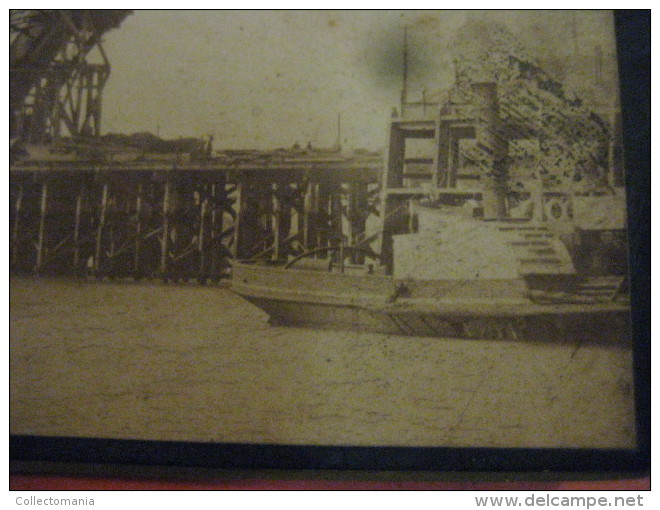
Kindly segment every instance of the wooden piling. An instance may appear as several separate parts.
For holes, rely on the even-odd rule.
[[[161,275],[166,275],[168,267],[168,261],[170,241],[170,209],[171,195],[172,191],[169,177],[164,184],[164,192],[162,206],[162,224],[161,247],[159,270]]]
[[[143,211],[142,213],[143,205],[143,184],[138,184],[136,189],[135,218],[135,230],[134,234],[135,238],[134,243],[133,271],[135,276],[139,276],[141,272],[141,261],[142,239],[142,231]]]
[[[366,230],[366,218],[368,205],[367,194],[367,187],[366,183],[355,181],[349,184],[346,213],[348,229],[348,241],[349,245],[354,246],[359,243]],[[356,251],[351,254],[351,262],[355,264],[360,264],[364,263],[364,253]]]
[[[211,215],[209,241],[210,261],[208,270],[212,277],[218,279],[221,275],[226,263],[224,259],[227,255],[229,250],[226,249],[223,241],[227,234],[224,229],[224,213],[227,212],[236,219],[236,211],[231,208],[231,202],[226,187],[226,176],[223,174],[218,177],[217,181],[211,185]],[[231,246],[232,251],[235,247],[235,242]]]
[[[85,184],[83,183],[80,187],[79,192],[76,197],[73,239],[73,261],[74,271],[80,270],[80,231],[84,196],[85,192]]]
[[[28,162],[11,169],[12,197],[10,251],[12,270],[24,266],[36,270],[69,271],[73,273],[86,268],[92,273],[107,276],[139,276],[147,274],[199,276],[200,282],[225,276],[230,268],[229,259],[268,259],[282,261],[292,254],[330,244],[336,245],[346,227],[346,190],[353,177],[349,166],[340,163],[335,176],[332,167],[324,162],[311,164],[306,159],[286,172],[259,171],[228,168],[171,170],[156,162],[148,162],[154,169],[113,167],[111,163],[71,168],[54,163],[52,171]],[[353,239],[362,232],[358,217],[354,217]],[[371,168],[370,178],[376,180],[376,168]],[[326,257],[327,253],[319,252],[318,257]]]
[[[14,219],[12,227],[11,265],[15,266],[18,260],[19,251],[20,229],[20,219],[22,207],[24,188],[22,183],[19,186],[14,208]]]
[[[107,181],[103,183],[100,209],[99,214],[99,220],[96,233],[95,254],[93,267],[94,271],[98,273],[101,267],[101,262],[103,235],[106,219],[107,211],[109,186]]]
[[[43,263],[45,253],[45,237],[46,219],[48,200],[48,182],[45,178],[42,183],[41,193],[38,235],[36,249],[37,252],[34,270],[36,272],[40,271]]]
[[[243,199],[245,183],[239,182],[236,187],[236,200],[234,205],[235,207],[236,215],[234,223],[234,238],[231,251],[233,260],[239,260],[241,253],[241,237],[243,225],[242,226],[243,218],[242,220],[243,208]]]
[[[273,249],[271,255],[271,260],[278,260],[280,257],[282,248],[281,243],[282,243],[281,221],[282,210],[281,205],[281,199],[278,193],[278,183],[272,183],[272,221],[271,225],[273,234]]]
[[[207,253],[207,230],[211,230],[207,227],[210,203],[209,191],[208,186],[204,185],[199,188],[199,223],[198,227],[196,248],[197,252],[197,279],[202,284],[206,277],[206,273],[208,273],[206,251]]]
[[[316,190],[317,186],[312,180],[307,181],[303,202],[302,229],[302,243],[305,250],[311,250],[317,247],[316,238],[316,221],[317,209]]]

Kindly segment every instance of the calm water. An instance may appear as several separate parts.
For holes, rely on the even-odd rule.
[[[394,445],[631,447],[634,443],[631,354],[625,343],[601,345],[585,339],[580,345],[411,337],[269,326],[266,315],[223,288],[150,283],[98,282],[57,278],[11,277],[10,430],[14,434],[268,443]]]

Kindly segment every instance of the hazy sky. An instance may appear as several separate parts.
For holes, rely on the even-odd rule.
[[[403,25],[409,26],[411,100],[419,98],[424,87],[430,91],[449,88],[453,82],[453,69],[448,49],[459,28],[469,17],[484,17],[504,24],[528,46],[532,55],[551,55],[555,62],[579,53],[592,54],[599,45],[606,56],[613,53],[612,27],[606,12],[547,12],[383,11],[136,11],[125,20],[121,27],[105,35],[105,47],[113,69],[105,89],[102,127],[103,133],[150,131],[164,137],[214,135],[216,148],[264,148],[287,147],[295,143],[332,147],[336,140],[337,114],[341,114],[343,147],[378,149],[385,146],[388,119],[400,100]]]

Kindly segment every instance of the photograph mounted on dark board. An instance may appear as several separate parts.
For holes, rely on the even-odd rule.
[[[180,11],[10,10],[10,428],[13,459],[188,465],[191,450],[202,465],[238,468],[448,469],[514,470],[637,469],[645,463],[644,389],[636,375],[647,339],[631,313],[639,270],[630,273],[630,233],[626,186],[648,177],[645,161],[626,153],[625,65],[617,55],[617,25],[612,11]]]

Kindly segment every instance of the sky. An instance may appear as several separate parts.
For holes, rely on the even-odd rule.
[[[215,149],[269,149],[309,143],[316,147],[333,147],[337,140],[337,117],[341,115],[341,139],[343,148],[383,149],[392,108],[399,105],[402,82],[403,26],[409,27],[409,100],[420,99],[423,88],[429,96],[452,85],[454,72],[449,49],[460,27],[470,18],[483,18],[506,25],[530,50],[561,75],[562,62],[577,55],[592,56],[598,45],[606,58],[614,55],[612,27],[608,13],[593,11],[269,11],[152,11],[135,11],[117,29],[105,34],[104,47],[113,68],[104,91],[102,133],[130,133],[148,131],[166,138],[213,135]],[[564,78],[578,87],[585,76],[569,76]]]

